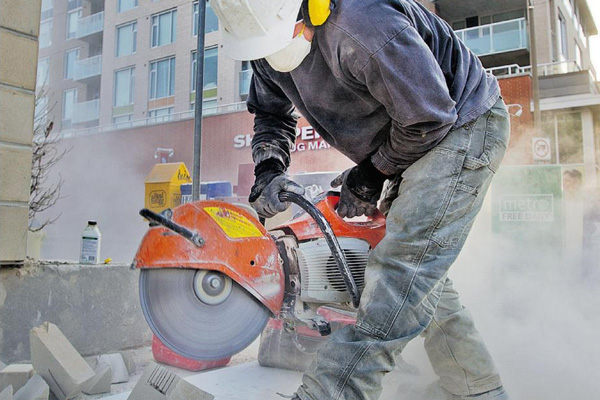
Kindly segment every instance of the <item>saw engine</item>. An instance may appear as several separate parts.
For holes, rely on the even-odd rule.
[[[380,213],[362,222],[349,222],[339,217],[335,210],[340,195],[330,192],[311,203],[302,197],[284,192],[282,200],[298,203],[305,211],[283,225],[267,231],[249,207],[218,201],[201,201],[185,204],[158,214],[143,209],[140,214],[149,220],[151,225],[140,245],[134,261],[134,267],[140,269],[140,299],[143,312],[152,331],[165,345],[178,354],[194,360],[215,360],[231,356],[248,346],[261,332],[270,317],[282,320],[286,329],[293,330],[299,325],[305,325],[326,335],[331,331],[330,323],[316,311],[323,305],[352,312],[356,310],[364,283],[365,270],[370,252],[385,235],[385,218]]]

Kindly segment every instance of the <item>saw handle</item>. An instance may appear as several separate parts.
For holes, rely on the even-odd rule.
[[[328,221],[314,204],[301,195],[290,192],[284,191],[279,193],[279,200],[283,202],[291,202],[297,205],[307,212],[315,221],[321,230],[332,253],[344,281],[346,287],[351,297],[354,307],[358,308],[360,300],[360,294],[353,276],[342,249]]]
[[[177,224],[168,218],[160,214],[155,213],[147,209],[142,209],[139,213],[141,216],[170,230],[182,236],[190,241],[199,247],[202,247],[205,243],[204,239],[197,234],[182,226]]]

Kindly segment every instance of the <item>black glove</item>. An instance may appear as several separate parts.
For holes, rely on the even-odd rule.
[[[284,164],[276,159],[271,158],[263,161],[255,167],[255,182],[251,190],[249,198],[250,205],[255,209],[260,217],[269,218],[277,214],[286,210],[289,206],[289,202],[281,202],[279,199],[279,193],[283,191],[287,191],[302,195],[304,194],[304,188],[286,177]]]
[[[347,170],[332,181],[331,185],[333,188],[341,186],[340,200],[338,204],[337,211],[340,216],[351,218],[357,216],[365,215],[370,216],[374,214],[377,209],[377,203],[380,197],[385,181],[388,177],[375,168],[369,157],[354,167]]]

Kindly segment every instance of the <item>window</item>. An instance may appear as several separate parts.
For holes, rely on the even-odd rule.
[[[73,114],[75,105],[77,100],[77,89],[70,89],[72,90],[67,90],[63,92],[63,114],[62,118],[64,121],[68,121],[72,119]]]
[[[568,60],[568,53],[567,34],[566,21],[563,15],[559,13],[559,42],[560,50],[559,52],[564,60]]]
[[[576,56],[576,63],[579,69],[579,70],[583,70],[583,62],[582,64],[583,57],[583,53],[581,47],[577,44],[579,43],[575,42]]]
[[[77,9],[82,7],[82,0],[68,0],[68,4],[67,9],[69,11]]]
[[[203,82],[204,98],[217,97],[217,79],[218,49],[214,47],[205,50],[204,57],[204,73]],[[195,50],[192,54],[192,63],[191,92],[195,92],[197,71],[197,59]]]
[[[40,97],[36,98],[35,109],[35,114],[34,119],[36,125],[45,126],[47,122],[48,118],[48,99],[45,95],[44,97]]]
[[[40,58],[38,61],[37,75],[36,82],[36,86],[43,86],[48,84],[49,76],[49,61],[50,61],[48,57],[44,58]]]
[[[67,15],[67,39],[75,38],[77,34],[77,28],[80,17],[81,19],[82,13],[82,9],[77,9],[79,10],[70,11]]]
[[[39,46],[40,48],[44,48],[49,47],[52,43],[51,36],[52,38],[52,20],[50,19],[51,20],[44,21],[40,23]]]
[[[53,0],[42,0],[41,9],[41,19],[42,21],[53,17]]]
[[[552,155],[552,163],[561,164],[579,164],[583,163],[583,129],[581,113],[565,113],[563,114],[543,114],[543,128],[544,136],[548,137],[551,141]]]
[[[117,31],[116,56],[119,57],[135,53],[136,52],[137,38],[137,22],[133,22],[117,27]]]
[[[118,107],[130,105],[134,103],[135,79],[135,70],[134,66],[129,68],[123,69],[115,72],[114,87],[113,106]]]
[[[216,15],[212,9],[209,2],[206,3],[205,28],[205,33],[213,32],[218,30],[218,19]],[[196,36],[198,31],[198,21],[199,3],[195,2],[193,5],[193,33],[192,31],[193,36]]]
[[[118,12],[123,12],[134,8],[138,6],[138,0],[118,0]]]
[[[126,115],[124,115],[113,117],[113,124],[119,124],[127,122],[130,122],[132,118],[132,115],[130,114]]]
[[[173,114],[174,108],[172,107],[168,107],[164,108],[156,109],[148,111],[148,115],[150,118],[157,117],[164,117]]]
[[[150,100],[157,99],[174,95],[175,71],[175,57],[171,57],[163,60],[155,61],[150,63]]]
[[[73,49],[65,52],[64,63],[64,79],[73,79],[74,75],[76,61],[78,60],[79,53],[79,49]]]
[[[155,47],[169,44],[174,42],[176,38],[176,10],[171,10],[160,14],[152,16],[151,39],[151,47]]]

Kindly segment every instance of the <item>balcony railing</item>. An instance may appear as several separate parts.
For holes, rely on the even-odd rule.
[[[528,48],[527,24],[525,18],[521,18],[513,20],[495,23],[456,31],[457,36],[478,56],[482,56]]]
[[[98,12],[100,13],[93,14],[78,20],[76,38],[80,39],[87,36],[104,31],[103,30],[104,24],[104,12]]]
[[[99,99],[78,103],[74,105],[73,115],[71,119],[72,123],[81,123],[95,120],[99,119],[99,109],[100,103]]]
[[[248,95],[250,86],[251,79],[253,72],[251,69],[247,69],[249,70],[244,70],[239,73],[240,74],[239,83],[239,88],[240,96]]]
[[[74,77],[75,80],[80,80],[100,75],[102,68],[102,58],[101,54],[96,56],[77,61],[75,64]]]

